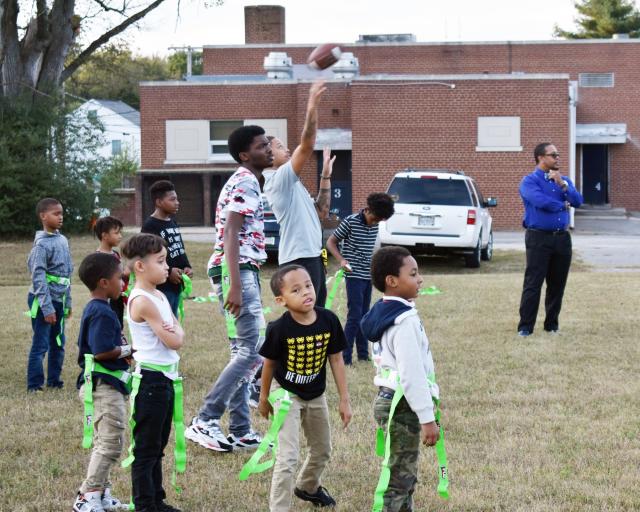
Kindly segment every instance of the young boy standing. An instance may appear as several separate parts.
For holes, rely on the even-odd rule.
[[[97,252],[87,256],[80,265],[79,277],[90,291],[91,299],[84,308],[80,325],[78,362],[82,370],[77,382],[81,400],[85,401],[85,393],[92,389],[93,412],[92,417],[94,446],[85,479],[80,488],[73,507],[73,512],[101,512],[105,510],[117,510],[123,507],[122,503],[111,494],[110,471],[120,457],[125,440],[125,428],[127,416],[126,397],[130,391],[125,379],[130,376],[128,359],[131,354],[131,346],[122,343],[121,324],[108,302],[119,299],[122,285],[122,272],[120,262],[110,254]],[[91,355],[93,370],[91,377],[91,388],[86,388],[85,369],[87,353]]]
[[[64,331],[64,319],[70,317],[72,309],[70,287],[70,280],[73,270],[73,265],[67,239],[59,231],[63,223],[63,209],[60,202],[53,198],[44,198],[37,203],[36,211],[44,230],[36,232],[34,244],[27,261],[32,283],[28,295],[28,304],[31,314],[33,332],[32,345],[28,359],[27,376],[27,391],[32,392],[40,392],[44,383],[43,358],[48,351],[48,365],[47,388],[62,388],[61,372],[63,367],[65,338]]]
[[[121,259],[120,253],[116,250],[122,240],[122,233],[123,223],[118,219],[111,216],[98,218],[94,227],[94,232],[100,244],[96,252],[112,255],[120,263]],[[116,314],[120,322],[121,326],[125,326],[123,322],[125,302],[125,298],[121,294],[116,298],[109,299],[110,305],[112,309]],[[122,292],[126,291],[128,284],[128,273],[122,273]]]
[[[149,190],[155,209],[149,218],[143,224],[141,232],[158,235],[165,240],[167,247],[167,263],[169,267],[169,274],[168,279],[157,287],[167,297],[174,315],[177,315],[180,294],[183,286],[182,273],[186,274],[190,278],[194,275],[185,250],[179,226],[173,217],[177,214],[179,207],[178,197],[173,183],[167,180],[160,180],[152,184]]]
[[[174,512],[178,510],[164,502],[166,496],[162,482],[162,456],[170,434],[175,400],[174,381],[179,380],[178,369],[179,356],[177,352],[184,344],[184,332],[172,311],[166,296],[156,288],[168,278],[167,250],[164,242],[159,236],[148,234],[138,234],[129,239],[123,248],[123,253],[136,277],[136,282],[127,304],[128,316],[137,375],[141,376],[138,390],[133,404],[134,412],[132,419],[135,424],[133,431],[132,494],[136,512]]]
[[[404,395],[398,404],[391,422],[391,452],[389,460],[390,480],[383,497],[383,512],[413,511],[413,495],[417,481],[419,447],[420,443],[433,447],[438,438],[439,428],[435,421],[433,400],[439,398],[439,390],[435,380],[435,371],[428,339],[414,303],[423,281],[416,262],[406,248],[391,246],[381,248],[373,255],[371,273],[373,284],[384,295],[363,318],[362,329],[365,336],[375,343],[380,343],[380,363],[373,383],[380,389],[374,403],[374,417],[378,425],[386,430],[393,396],[397,387],[401,384]]]
[[[378,235],[378,225],[380,221],[389,219],[394,213],[394,206],[393,199],[386,193],[372,193],[367,198],[367,206],[358,213],[347,216],[340,224],[327,241],[327,249],[340,263],[341,268],[345,271],[345,277],[348,305],[348,309],[345,332],[347,346],[343,354],[345,363],[351,366],[354,340],[356,345],[358,361],[369,361],[369,355],[368,340],[363,336],[360,326],[360,321],[369,309],[370,305],[372,288],[371,281],[371,258]],[[338,244],[342,245],[340,250]]]
[[[265,418],[274,413],[268,398],[273,383],[274,389],[283,388],[290,394],[292,403],[279,435],[277,457],[273,472],[270,496],[270,512],[289,511],[291,504],[292,494],[319,507],[335,506],[336,502],[321,484],[321,476],[330,458],[331,448],[329,414],[325,393],[326,383],[326,363],[328,358],[339,395],[339,411],[344,427],[348,426],[352,415],[342,354],[345,345],[344,334],[337,316],[329,310],[315,306],[316,295],[309,273],[300,265],[287,265],[278,269],[272,276],[271,287],[278,304],[288,309],[281,318],[268,324],[265,341],[260,351],[264,359],[259,411]],[[294,478],[299,455],[299,432],[301,424],[307,441],[308,455],[294,487]]]

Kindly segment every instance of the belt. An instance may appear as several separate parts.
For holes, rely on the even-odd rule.
[[[528,232],[529,231],[544,233],[544,234],[559,235],[568,233],[568,229],[550,230],[544,230],[533,228],[526,228]]]

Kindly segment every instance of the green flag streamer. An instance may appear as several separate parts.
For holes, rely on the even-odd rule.
[[[184,303],[185,299],[189,299],[192,292],[193,287],[191,278],[186,274],[184,273],[181,275],[183,284],[182,289],[179,295],[178,304],[178,318],[181,325],[184,323],[185,312],[184,311]]]
[[[344,271],[341,267],[336,273],[333,282],[333,284],[327,296],[326,302],[324,307],[327,309],[331,309],[336,294],[344,278]]]

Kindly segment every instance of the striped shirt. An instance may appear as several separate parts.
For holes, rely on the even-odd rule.
[[[344,218],[333,234],[340,243],[340,250],[342,255],[349,263],[353,271],[345,274],[345,277],[350,278],[371,279],[371,259],[378,233],[378,224],[368,226],[362,209],[359,213],[350,215]]]

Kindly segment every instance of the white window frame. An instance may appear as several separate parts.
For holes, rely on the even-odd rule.
[[[520,116],[479,116],[477,119],[477,141],[476,152],[520,152],[524,149],[521,144],[521,120]],[[512,130],[515,134],[512,142],[507,141],[500,143],[500,140],[492,140],[491,135],[487,132],[494,128],[501,128],[503,127]]]
[[[235,162],[232,156],[228,153],[213,153],[213,146],[227,146],[228,140],[213,140],[209,138],[209,152],[208,161],[218,163],[231,163]],[[242,120],[232,120],[219,119],[215,120],[209,120],[209,126],[211,126],[211,123],[218,122],[235,122],[239,123],[238,127],[242,126],[246,123]]]

